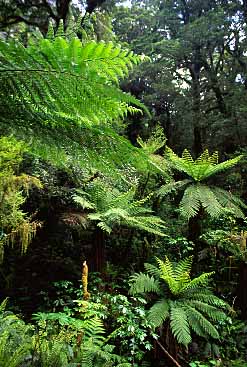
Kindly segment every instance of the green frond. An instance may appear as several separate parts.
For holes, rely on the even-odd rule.
[[[226,192],[228,191],[215,187],[211,189],[213,190],[212,191],[221,205],[228,211],[238,218],[245,218],[245,216],[241,208],[246,209],[247,207],[245,203],[239,198],[231,193],[232,192]]]
[[[209,305],[211,305],[220,309],[228,310],[229,312],[229,306],[226,302],[214,295],[213,295],[211,291],[204,288],[200,288],[198,289],[191,289],[187,291],[185,297],[188,298],[195,300],[201,301],[208,304]]]
[[[161,197],[163,197],[170,193],[175,191],[175,192],[185,187],[192,182],[191,180],[187,179],[186,180],[178,181],[177,182],[173,181],[161,186],[157,191],[157,195]]]
[[[193,158],[191,162],[190,156],[187,157],[187,159],[180,158],[179,156],[175,154],[171,148],[167,147],[166,146],[165,154],[166,152],[166,156],[171,163],[173,167],[179,171],[183,172],[189,175],[189,176],[193,177],[191,173],[191,166],[193,162]]]
[[[80,124],[86,122],[90,123],[105,122],[115,118],[122,117],[128,110],[128,104],[132,103],[140,107],[141,103],[131,96],[114,87],[119,78],[126,76],[133,65],[141,62],[141,57],[119,47],[92,41],[83,44],[76,38],[68,41],[58,35],[55,40],[41,39],[36,44],[24,48],[19,42],[0,42],[0,46],[2,57],[0,63],[1,82],[6,95],[4,100],[7,105],[11,101],[13,105],[22,103],[29,108],[30,113],[39,118],[37,111],[47,114],[48,110],[54,117],[64,114],[75,119]]]
[[[138,273],[140,274],[135,274],[130,277],[130,288],[129,293],[132,295],[140,293],[146,293],[151,292],[159,294],[161,290],[160,282],[153,277],[143,273]]]
[[[166,256],[165,258],[165,262],[158,258],[155,259],[158,263],[160,271],[160,278],[165,281],[165,282],[168,286],[172,294],[177,295],[180,291],[181,284],[186,285],[188,280],[189,282],[188,275],[187,273],[180,274],[180,278],[179,282],[176,278],[174,271],[175,267],[170,261]]]
[[[30,351],[30,344],[26,342],[25,344],[24,339],[20,345],[13,348],[13,346],[11,342],[10,341],[11,336],[9,332],[6,330],[1,334],[0,339],[0,363],[1,367],[18,367],[23,363],[24,363],[26,357],[29,355]]]
[[[159,278],[161,274],[160,270],[155,266],[152,264],[148,263],[144,263],[144,267],[147,272],[150,275],[155,277],[153,278],[159,279]]]
[[[89,340],[95,345],[100,345],[105,338],[105,330],[103,322],[100,318],[96,317],[95,317],[88,319],[83,322],[84,338],[85,342]]]
[[[174,276],[173,267],[172,263],[166,255],[165,257],[165,261],[162,260],[157,257],[155,257],[156,260],[158,264],[159,269],[161,274],[160,277],[165,278],[173,278]]]
[[[181,289],[181,292],[185,292],[202,286],[206,287],[211,279],[210,279],[214,273],[215,272],[210,272],[208,273],[204,273],[197,277],[193,279]]]
[[[177,284],[177,288],[178,292],[181,292],[183,288],[191,282],[190,275],[190,273],[192,265],[193,258],[192,256],[185,259],[179,261],[174,268],[174,277]]]
[[[193,330],[196,334],[205,338],[211,337],[215,338],[219,338],[219,334],[212,323],[222,322],[226,317],[225,310],[229,310],[229,305],[225,302],[212,294],[212,292],[207,288],[210,278],[215,273],[204,273],[197,277],[191,280],[190,275],[192,264],[192,257],[182,260],[176,264],[172,264],[166,256],[165,261],[155,258],[159,266],[158,268],[150,264],[145,264],[145,268],[150,275],[146,275],[142,273],[134,275],[130,293],[144,293],[154,291],[162,296],[161,300],[155,302],[148,312],[148,320],[156,327],[162,325],[165,321],[169,321],[172,332],[177,341],[187,347],[191,340],[191,335],[190,330]],[[162,279],[167,284],[168,290],[162,282],[159,283],[156,279]],[[157,289],[153,286],[157,283]]]
[[[85,188],[85,193],[84,197],[88,208],[90,207],[95,210],[95,213],[88,214],[88,218],[99,222],[97,225],[108,233],[117,225],[125,225],[152,233],[161,236],[165,236],[164,231],[166,227],[163,221],[158,217],[154,215],[151,215],[152,211],[150,208],[147,208],[143,205],[149,200],[150,196],[140,200],[135,200],[136,189],[132,187],[132,188],[124,192],[119,191],[115,185],[102,181],[104,180],[96,179]],[[81,204],[85,204],[84,200]]]
[[[167,148],[166,153],[174,168],[189,175],[191,177],[198,182],[204,180],[209,177],[232,167],[238,163],[242,159],[242,155],[239,156],[221,163],[218,163],[218,153],[214,152],[210,157],[208,150],[206,150],[194,161],[190,153],[185,149],[183,153],[181,158],[174,153],[171,148]]]
[[[193,307],[192,307],[188,305],[186,307],[187,314],[196,319],[202,330],[204,331],[205,335],[209,336],[216,339],[220,339],[218,338],[220,337],[218,332],[211,322],[206,319],[200,312]]]
[[[208,335],[205,331],[201,324],[198,320],[198,315],[195,317],[194,313],[190,312],[190,310],[187,310],[187,316],[189,325],[192,330],[197,335],[206,338],[208,337]]]
[[[179,280],[181,276],[184,272],[185,273],[189,274],[191,270],[193,260],[193,256],[190,256],[190,257],[183,259],[182,259],[178,262],[174,268],[174,274],[175,278]]]
[[[66,367],[68,364],[68,359],[67,352],[65,347],[64,342],[58,339],[48,340],[42,339],[38,349],[38,356],[40,364],[44,367],[54,366],[55,367]]]
[[[135,148],[126,140],[113,130],[119,126],[119,120],[125,117],[127,113],[148,112],[143,105],[130,94],[122,92],[118,84],[119,78],[126,76],[133,66],[144,60],[139,56],[112,44],[98,43],[92,41],[82,42],[76,38],[67,40],[57,33],[55,39],[51,34],[51,27],[47,39],[39,39],[25,48],[20,42],[8,42],[0,41],[1,58],[0,63],[1,100],[0,113],[0,133],[5,134],[13,134],[16,138],[25,140],[28,144],[32,153],[62,168],[78,167],[87,173],[100,171],[112,178],[113,174],[121,176],[121,170],[126,167],[134,167],[141,166],[141,170],[150,169],[150,159],[141,149]]]
[[[9,298],[7,297],[1,302],[0,307],[0,314],[4,312],[6,308]]]
[[[199,198],[202,206],[206,212],[208,214],[212,217],[218,217],[224,213],[225,211],[224,207],[221,205],[218,199],[219,198],[214,195],[213,189],[212,191],[210,187],[203,185],[198,184],[196,185],[198,196]]]
[[[148,232],[162,237],[165,236],[165,235],[164,231],[166,230],[166,226],[161,218],[160,218],[156,216],[145,215],[147,216],[142,216],[130,217],[126,218],[126,224],[127,224],[138,229],[143,230]]]
[[[188,301],[188,304],[204,314],[206,314],[211,320],[219,322],[225,320],[226,316],[226,314],[222,311],[216,307],[213,306],[200,300],[196,300],[194,299],[190,301]]]
[[[195,217],[198,213],[200,209],[201,205],[200,197],[196,185],[191,185],[186,188],[181,201],[179,205],[179,209],[182,216],[186,218],[188,220],[193,217]]]
[[[169,310],[170,308],[168,300],[164,299],[162,299],[158,301],[149,309],[147,318],[150,323],[153,324],[154,327],[158,327],[162,325],[169,316]]]
[[[183,307],[181,307],[173,303],[170,307],[170,318],[171,322],[170,324],[172,333],[177,340],[179,344],[182,344],[187,347],[188,345],[192,340],[188,321],[187,315]]]
[[[74,202],[78,204],[83,209],[95,209],[95,205],[85,198],[88,196],[90,196],[85,192],[84,192],[81,190],[77,190],[78,194],[74,194],[72,197]]]
[[[236,157],[220,163],[210,166],[204,175],[204,179],[230,168],[233,167],[239,163],[243,156],[241,155],[240,155]]]
[[[142,141],[144,140],[140,137],[136,138],[138,143],[146,153],[151,154],[153,154],[164,146],[167,140],[164,134],[164,131],[162,127],[158,124],[157,124],[154,131],[153,131],[151,135],[147,141]]]
[[[182,154],[182,158],[184,161],[185,162],[189,164],[192,163],[194,163],[193,157],[191,156],[190,152],[186,149],[185,148]]]

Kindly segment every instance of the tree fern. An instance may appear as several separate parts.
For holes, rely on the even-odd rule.
[[[143,230],[162,236],[164,236],[164,232],[165,226],[163,221],[159,217],[152,215],[152,211],[148,208],[144,206],[145,203],[150,197],[140,200],[135,200],[136,191],[133,187],[123,193],[115,186],[108,182],[100,179],[95,179],[87,185],[83,191],[81,190],[77,191],[73,198],[76,203],[84,209],[85,208],[94,210],[95,212],[87,214],[89,219],[97,222],[97,226],[109,234],[116,225],[125,225]]]
[[[182,260],[177,264],[171,263],[167,257],[163,260],[156,258],[158,264],[158,268],[152,265],[145,264],[145,267],[150,275],[146,275],[142,273],[132,276],[130,282],[130,294],[154,292],[159,296],[159,300],[151,307],[148,313],[148,320],[156,327],[168,322],[172,333],[178,343],[182,344],[187,347],[192,340],[191,331],[205,338],[211,337],[218,339],[219,334],[213,323],[216,323],[225,319],[226,315],[224,311],[230,308],[224,301],[213,295],[211,291],[207,288],[213,273],[204,273],[193,279],[189,278],[192,264],[192,257]]]
[[[210,216],[214,218],[229,213],[236,217],[245,218],[242,209],[246,208],[246,205],[238,198],[224,190],[216,187],[212,187],[200,183],[215,174],[221,172],[234,166],[241,160],[242,156],[239,156],[224,162],[218,164],[218,153],[216,152],[210,156],[208,150],[205,150],[200,157],[194,160],[188,150],[184,150],[182,157],[177,156],[170,148],[166,148],[166,154],[172,165],[176,169],[187,174],[191,178],[176,182],[171,182],[161,187],[158,191],[158,195],[162,197],[174,190],[184,189],[184,193],[179,205],[180,214],[187,219],[189,219],[197,216],[201,208]]]
[[[196,181],[201,181],[217,173],[230,168],[234,166],[242,159],[242,155],[236,157],[227,161],[218,164],[218,153],[214,152],[210,157],[208,150],[205,150],[195,161],[192,157],[188,150],[184,150],[181,158],[174,153],[170,148],[166,148],[166,153],[173,166],[178,170],[186,173]]]

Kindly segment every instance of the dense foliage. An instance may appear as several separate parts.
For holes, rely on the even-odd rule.
[[[149,367],[153,366],[200,367],[243,367],[247,365],[247,301],[246,156],[246,45],[247,1],[175,1],[171,0],[91,1],[3,1],[0,13],[0,311],[0,365],[14,367]]]

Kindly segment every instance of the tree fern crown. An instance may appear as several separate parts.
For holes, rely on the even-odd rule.
[[[210,216],[215,218],[225,214],[230,214],[236,217],[244,218],[245,216],[241,208],[246,208],[246,205],[237,197],[225,190],[209,186],[205,183],[201,182],[216,174],[234,166],[240,161],[242,157],[241,155],[221,163],[218,163],[218,153],[216,152],[210,156],[208,150],[205,150],[200,157],[194,160],[188,150],[184,150],[182,157],[177,156],[170,148],[166,148],[167,157],[171,163],[172,166],[179,171],[187,174],[191,178],[176,182],[171,182],[161,187],[158,191],[158,195],[162,197],[166,195],[173,190],[184,189],[184,193],[181,201],[179,205],[180,214],[188,220],[198,214],[201,208]]]
[[[222,320],[226,317],[224,311],[230,307],[223,301],[212,294],[208,287],[209,281],[214,273],[204,273],[192,280],[190,274],[192,263],[192,257],[182,260],[178,264],[173,264],[166,256],[164,260],[156,258],[158,268],[151,264],[145,264],[146,274],[136,274],[132,276],[131,281],[130,294],[145,293],[151,292],[157,294],[159,298],[157,302],[151,307],[148,313],[148,319],[156,328],[167,320],[170,324],[171,330],[178,343],[188,346],[192,339],[192,331],[201,336],[206,338],[210,337],[218,339],[219,335],[218,330],[213,324]]]

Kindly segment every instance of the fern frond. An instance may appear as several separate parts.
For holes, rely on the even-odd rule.
[[[187,174],[191,177],[198,182],[204,180],[209,177],[220,172],[230,168],[237,164],[242,158],[242,155],[236,157],[227,161],[218,164],[218,153],[216,152],[210,156],[208,150],[205,150],[198,159],[194,161],[190,153],[185,149],[183,153],[181,158],[174,153],[171,148],[167,148],[166,153],[169,159],[173,165],[176,169]]]
[[[200,209],[201,205],[200,197],[197,189],[196,185],[192,185],[192,186],[187,187],[184,193],[181,201],[179,205],[179,209],[182,216],[186,218],[188,220],[193,217],[196,216]]]
[[[105,330],[104,325],[102,320],[97,317],[93,317],[84,321],[83,329],[84,331],[84,341],[90,340],[95,345],[100,345],[105,338]]]
[[[30,351],[30,344],[24,342],[24,339],[20,345],[13,348],[13,344],[10,341],[11,336],[7,330],[1,334],[0,339],[0,361],[1,367],[18,367],[23,363],[24,363],[26,357],[29,355]]]
[[[1,302],[0,307],[0,313],[3,313],[5,311],[9,298],[7,297]]]
[[[187,315],[184,309],[185,308],[180,307],[176,305],[171,305],[170,314],[171,324],[170,322],[171,328],[171,330],[176,339],[177,339],[178,343],[185,345],[187,347],[188,345],[192,340],[190,332],[188,320]]]
[[[219,188],[215,187],[212,190],[220,204],[228,211],[238,218],[245,218],[245,216],[241,208],[246,209],[247,207],[245,203],[239,198],[231,193]]]
[[[161,197],[163,197],[172,192],[175,191],[175,192],[185,187],[190,183],[192,182],[191,180],[187,179],[186,180],[178,181],[177,182],[173,181],[166,184],[160,187],[158,191],[157,189],[157,195]]]
[[[182,158],[186,163],[191,164],[189,163],[194,163],[193,157],[191,156],[190,152],[186,149],[185,148],[182,154]]]
[[[214,218],[214,217],[218,217],[225,212],[224,208],[220,203],[218,199],[219,198],[214,195],[214,193],[212,189],[205,185],[201,185],[197,184],[196,186],[198,195],[199,198],[200,196],[200,201],[202,206],[205,210],[207,214]]]
[[[228,310],[229,310],[229,306],[226,302],[214,295],[213,295],[211,291],[204,288],[198,289],[191,289],[186,292],[186,295],[183,296],[186,298],[201,301],[208,304],[221,309]]]
[[[204,328],[203,328],[198,320],[198,314],[195,318],[195,315],[188,310],[186,311],[189,325],[194,332],[199,336],[206,338],[208,337],[208,335]]]
[[[132,96],[121,91],[118,85],[119,77],[126,76],[133,66],[141,62],[143,58],[112,44],[97,43],[92,41],[83,43],[77,38],[66,40],[57,34],[55,40],[51,35],[46,39],[40,39],[25,48],[20,42],[0,42],[0,79],[1,85],[0,96],[1,100],[0,113],[0,132],[4,134],[11,134],[29,143],[32,153],[60,167],[67,168],[73,165],[89,172],[103,172],[111,177],[113,174],[121,175],[120,171],[126,165],[134,166],[142,164],[142,169],[150,169],[149,157],[140,149],[134,147],[125,139],[117,134],[114,130],[119,121],[128,113],[135,113],[146,108]],[[145,160],[139,159],[141,155]]]
[[[210,272],[208,273],[204,273],[197,277],[193,279],[181,289],[181,292],[185,292],[202,286],[206,287],[211,279],[210,279],[214,273],[215,272]]]
[[[154,327],[158,327],[162,325],[169,316],[169,310],[170,308],[168,300],[164,299],[160,299],[162,300],[158,301],[149,309],[147,318],[150,323],[154,325]]]
[[[188,310],[187,313],[188,314],[190,313],[197,321],[199,324],[202,330],[204,330],[205,334],[212,337],[212,338],[219,339],[219,334],[215,327],[213,326],[211,322],[206,319],[201,313],[194,308],[188,305],[186,308]]]
[[[149,198],[149,197],[139,200],[135,200],[135,189],[133,188],[125,192],[121,192],[115,187],[99,179],[97,179],[86,188],[87,195],[85,199],[93,205],[96,212],[88,214],[89,219],[98,221],[98,226],[102,229],[109,233],[110,233],[115,225],[127,225],[138,229],[147,231],[156,235],[164,236],[165,224],[159,217],[149,214],[153,212],[150,209],[143,206]]]
[[[189,274],[191,270],[193,260],[193,256],[190,256],[190,257],[183,259],[180,260],[174,267],[174,275],[177,280],[180,280],[182,274],[185,273]]]
[[[222,311],[218,309],[218,308],[208,304],[200,300],[196,300],[192,299],[194,300],[188,301],[188,304],[204,314],[205,314],[211,319],[214,321],[221,321],[225,319],[226,318],[226,314]]]
[[[233,167],[238,164],[243,157],[244,156],[240,155],[236,157],[220,163],[213,165],[210,167],[208,169],[205,173],[204,175],[204,179],[230,168]]]
[[[136,138],[138,143],[146,153],[151,154],[153,154],[164,146],[166,142],[166,137],[165,137],[163,128],[158,124],[157,124],[155,129],[147,141],[142,141],[144,140],[140,137]]]
[[[154,277],[148,275],[143,273],[138,273],[140,274],[135,274],[130,277],[130,288],[129,293],[132,295],[136,294],[141,293],[153,292],[159,294],[160,292],[160,284],[158,280],[154,279]]]
[[[54,115],[63,113],[73,117],[80,123],[87,122],[101,122],[106,121],[106,117],[117,118],[124,115],[128,108],[128,103],[133,103],[137,105],[141,105],[135,98],[113,87],[119,77],[123,77],[127,75],[130,68],[141,61],[140,57],[120,48],[101,43],[97,44],[93,41],[83,44],[77,39],[67,41],[59,36],[54,41],[46,39],[39,40],[38,44],[25,48],[18,42],[0,43],[2,57],[0,61],[1,82],[5,91],[9,90],[8,94],[13,104],[21,102],[28,106],[31,113],[35,113],[34,106],[41,112],[47,113],[47,107]],[[62,84],[66,84],[66,88],[62,88]],[[63,92],[58,91],[60,86]],[[97,82],[97,88],[93,88]],[[7,104],[9,99],[5,98]],[[16,93],[18,90],[18,98]]]
[[[82,209],[95,209],[95,205],[85,198],[88,196],[89,196],[86,192],[82,192],[82,190],[79,190],[81,191],[77,193],[79,194],[74,194],[72,197],[74,202],[80,205],[81,208],[82,206]]]
[[[157,279],[159,279],[159,278],[161,274],[160,270],[155,266],[153,264],[145,263],[144,262],[144,267],[148,274],[152,276]]]

